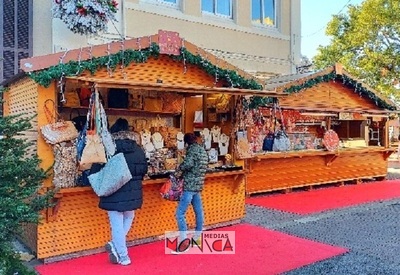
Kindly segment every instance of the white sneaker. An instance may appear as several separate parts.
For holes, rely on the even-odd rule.
[[[126,257],[121,257],[118,263],[119,264],[125,266],[129,265],[131,264],[131,260],[130,260],[129,256],[124,256]]]
[[[105,245],[106,252],[107,251],[109,254],[109,259],[111,263],[115,264],[119,263],[120,260],[117,252],[115,248],[115,247],[111,241]]]

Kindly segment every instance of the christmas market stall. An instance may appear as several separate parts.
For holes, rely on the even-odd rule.
[[[100,113],[103,132],[99,133],[107,155],[111,150],[106,126],[111,125],[120,117],[127,119],[132,129],[132,137],[140,141],[149,161],[149,171],[143,183],[144,201],[143,208],[137,211],[134,224],[129,234],[130,245],[159,239],[166,231],[177,230],[175,218],[176,203],[162,199],[160,195],[160,188],[181,161],[184,154],[183,133],[198,131],[203,137],[206,149],[209,155],[209,166],[202,195],[205,215],[205,227],[210,228],[239,222],[245,215],[245,171],[240,163],[235,163],[232,139],[234,108],[237,98],[251,95],[272,96],[276,93],[263,90],[263,86],[248,74],[179,37],[175,32],[160,31],[157,35],[116,42],[25,59],[21,63],[22,73],[3,84],[7,87],[4,107],[5,115],[23,113],[37,115],[32,124],[39,129],[28,137],[34,144],[33,149],[42,161],[42,168],[47,169],[52,167],[54,174],[43,183],[43,190],[55,189],[54,207],[47,209],[43,214],[43,221],[38,225],[26,225],[23,241],[36,253],[38,258],[48,262],[102,250],[110,235],[107,213],[98,208],[98,198],[85,179],[86,168],[78,162],[80,132],[85,129],[89,111],[94,108]],[[189,210],[188,222],[193,227],[194,215]],[[59,135],[54,138],[54,129],[60,129]]]
[[[242,141],[250,151],[245,157],[248,170],[246,189],[247,194],[251,194],[276,190],[290,191],[291,188],[302,187],[332,183],[359,182],[364,179],[382,179],[386,177],[388,160],[394,149],[390,148],[389,135],[389,121],[397,112],[394,104],[350,74],[338,64],[319,72],[299,75],[282,76],[268,80],[265,88],[289,95],[278,100],[267,100],[257,97],[249,98],[243,108],[248,111],[243,112],[241,129],[246,129],[246,138]]]

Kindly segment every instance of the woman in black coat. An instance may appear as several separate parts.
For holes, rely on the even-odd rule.
[[[144,151],[138,144],[139,140],[135,140],[133,133],[127,131],[129,126],[127,120],[119,118],[116,122],[110,129],[116,144],[116,153],[123,153],[131,173],[132,179],[114,193],[109,196],[104,197],[100,197],[99,207],[108,212],[112,236],[112,240],[106,244],[105,248],[109,253],[109,258],[112,263],[124,265],[128,265],[132,262],[129,257],[126,242],[126,237],[131,227],[134,217],[134,210],[141,208],[143,202],[142,181],[144,176],[147,172],[148,168],[147,162]],[[91,173],[95,173],[101,169],[102,165],[94,164],[91,169]]]

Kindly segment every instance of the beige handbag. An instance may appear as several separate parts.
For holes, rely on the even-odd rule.
[[[42,135],[46,142],[53,145],[59,143],[66,141],[70,141],[78,137],[78,132],[75,126],[72,121],[65,121],[61,120],[57,122],[54,113],[57,114],[55,110],[55,104],[53,100],[49,99],[45,101],[44,107],[44,111],[49,124],[40,127]],[[47,105],[49,102],[53,102],[53,113]]]
[[[96,132],[95,130],[89,130],[91,131],[87,131],[86,139],[86,143],[84,148],[82,154],[80,162],[80,167],[83,171],[85,167],[86,168],[89,169],[93,163],[105,163],[107,162],[106,158],[105,149],[100,137]]]
[[[90,112],[91,112],[89,123],[89,129],[86,133],[86,138],[85,145],[83,149],[79,164],[81,170],[91,169],[90,168],[93,163],[106,163],[107,161],[106,157],[105,148],[96,127],[96,123],[95,123],[97,112],[100,112],[100,106],[98,100],[98,95],[96,95],[94,104],[92,104]]]

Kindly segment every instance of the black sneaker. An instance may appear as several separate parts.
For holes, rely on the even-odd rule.
[[[171,250],[171,254],[176,255],[183,254],[187,252],[188,250],[189,252],[190,246],[190,241],[188,240],[186,240],[178,246],[176,250]]]

